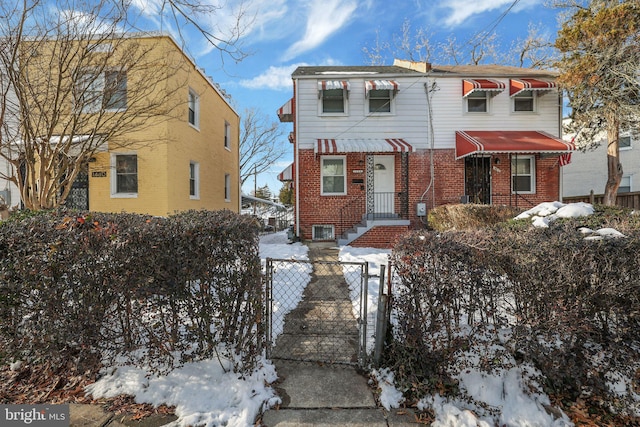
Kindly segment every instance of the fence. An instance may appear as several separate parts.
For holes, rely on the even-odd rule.
[[[636,209],[640,209],[640,192],[627,192],[623,193],[618,193],[616,199],[616,205],[622,207]],[[592,190],[589,195],[579,196],[563,197],[563,202],[568,203],[585,202],[593,204],[602,204],[604,199],[604,194],[595,194]]]

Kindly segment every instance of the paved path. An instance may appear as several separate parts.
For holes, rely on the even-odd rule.
[[[274,385],[283,402],[279,408],[266,411],[262,416],[262,425],[269,427],[338,426],[360,426],[379,427],[416,425],[415,416],[405,411],[387,411],[377,406],[373,390],[368,384],[368,378],[358,373],[354,366],[340,364],[340,362],[354,362],[357,349],[357,326],[347,288],[340,266],[336,265],[328,269],[316,269],[300,303],[285,320],[284,333],[290,335],[284,340],[279,340],[273,354],[273,361],[279,376],[278,383]],[[309,256],[310,261],[338,261],[338,249],[319,245],[310,245]],[[319,362],[285,360],[277,358],[286,356],[288,350],[297,352],[296,359],[319,360],[318,347],[337,355],[332,358],[339,364],[327,364]],[[329,334],[336,334],[335,327],[322,327],[322,320],[346,325],[336,338],[331,339]],[[300,329],[299,322],[306,322],[307,327]],[[309,352],[308,357],[300,353],[306,348]],[[327,311],[333,315],[327,320]],[[317,339],[324,334],[325,339]]]

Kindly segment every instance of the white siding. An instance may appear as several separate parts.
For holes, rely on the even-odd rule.
[[[455,147],[455,130],[534,130],[547,132],[559,137],[559,106],[558,91],[552,90],[537,98],[536,113],[512,113],[512,100],[509,95],[509,78],[497,79],[505,83],[507,89],[491,98],[489,113],[465,113],[465,100],[462,95],[462,76],[433,78],[397,76],[388,78],[397,81],[401,87],[395,98],[395,113],[388,116],[367,114],[367,100],[365,96],[365,80],[375,78],[371,76],[357,78],[351,76],[324,76],[320,78],[298,78],[296,84],[297,89],[298,139],[299,149],[312,149],[317,139],[382,138],[403,138],[417,149],[426,149],[430,148],[428,106],[425,84],[435,89],[432,93],[431,102],[434,133],[434,148],[439,149],[450,149]],[[333,80],[348,80],[350,84],[347,112],[344,116],[323,116],[319,114],[319,102],[317,84],[320,79]],[[377,80],[385,77],[375,76]]]
[[[599,147],[594,150],[586,152],[576,152],[572,154],[572,162],[562,168],[563,186],[563,197],[588,195],[593,190],[595,194],[603,194],[607,179],[607,168],[606,139],[601,142]],[[631,148],[626,148],[620,149],[620,160],[622,164],[624,177],[630,176],[631,186],[631,192],[640,191],[640,139],[632,137]]]

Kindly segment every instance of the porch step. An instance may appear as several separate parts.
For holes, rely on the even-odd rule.
[[[352,229],[345,231],[341,237],[337,239],[338,246],[344,246],[358,239],[374,227],[385,226],[409,226],[411,221],[404,219],[386,218],[384,219],[365,219],[360,223],[355,225]]]

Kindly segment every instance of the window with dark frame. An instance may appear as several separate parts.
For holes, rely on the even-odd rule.
[[[137,155],[115,155],[116,171],[116,193],[138,193],[138,178],[137,159]]]

